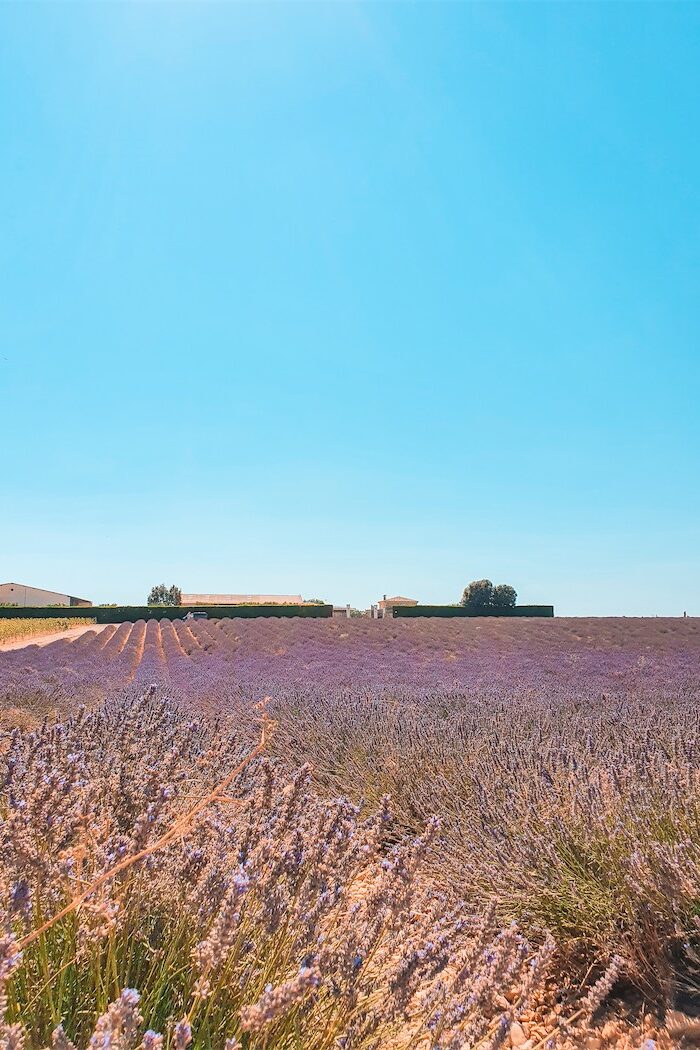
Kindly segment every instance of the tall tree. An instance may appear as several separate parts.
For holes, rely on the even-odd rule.
[[[492,607],[500,609],[515,608],[517,597],[517,592],[511,585],[505,584],[499,584],[494,587],[492,597]]]
[[[163,583],[152,588],[148,596],[147,605],[180,606],[182,597],[181,589],[174,584],[169,588]]]
[[[488,578],[471,582],[464,590],[461,604],[465,607],[475,612],[481,611],[489,608],[491,604],[493,592],[493,584]]]

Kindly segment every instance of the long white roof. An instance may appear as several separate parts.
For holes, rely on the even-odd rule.
[[[182,593],[181,602],[182,606],[193,605],[221,605],[254,604],[266,605],[283,604],[303,604],[302,595],[239,594],[194,594]]]

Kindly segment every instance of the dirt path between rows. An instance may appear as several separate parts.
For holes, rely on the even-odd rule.
[[[74,639],[89,631],[101,632],[107,625],[88,624],[90,625],[80,626],[61,631],[38,634],[0,643],[0,652],[19,649],[32,645],[43,646],[62,639]]]

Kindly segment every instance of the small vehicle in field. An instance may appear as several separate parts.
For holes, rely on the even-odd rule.
[[[183,618],[184,620],[207,619],[209,614],[203,610],[199,611],[189,611]]]

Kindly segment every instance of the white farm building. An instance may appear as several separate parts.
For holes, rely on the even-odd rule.
[[[92,601],[62,593],[12,582],[0,584],[0,605],[16,605],[20,607],[76,606],[87,607],[92,606]]]
[[[301,595],[276,594],[216,594],[206,593],[198,594],[182,593],[181,600],[181,606],[208,605],[212,606],[223,605],[251,605],[255,604],[264,605],[300,605],[304,603]]]

